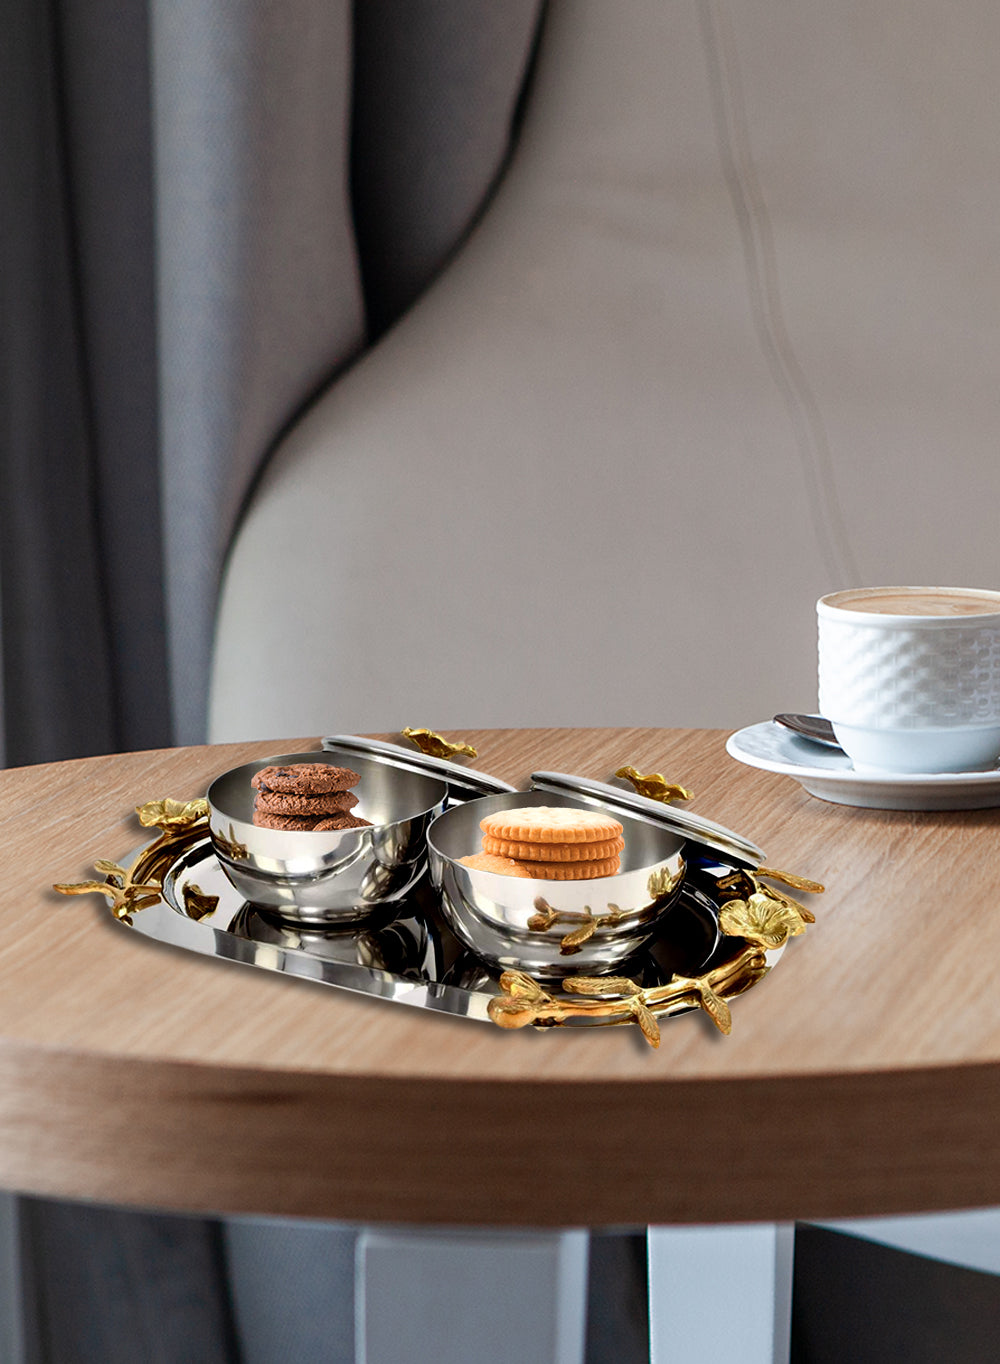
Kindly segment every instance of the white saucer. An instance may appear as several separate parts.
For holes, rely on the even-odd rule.
[[[800,737],[770,720],[747,727],[731,735],[725,746],[729,755],[750,766],[796,778],[807,792],[829,802],[868,808],[899,810],[940,810],[979,809],[1000,806],[1000,769],[966,773],[918,774],[872,774],[855,772],[848,756]]]

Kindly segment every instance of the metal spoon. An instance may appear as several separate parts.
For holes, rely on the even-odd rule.
[[[812,741],[827,747],[842,751],[836,739],[831,723],[821,716],[795,713],[780,713],[773,717],[773,721]]]

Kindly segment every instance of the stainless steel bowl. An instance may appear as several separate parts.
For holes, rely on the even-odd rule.
[[[281,755],[245,764],[220,775],[208,789],[211,840],[218,860],[228,879],[250,903],[272,909],[293,922],[344,927],[365,922],[376,912],[384,923],[386,906],[402,901],[426,870],[426,835],[432,820],[444,810],[448,791],[444,782],[388,760],[331,750]],[[361,778],[354,789],[360,801],[354,812],[370,821],[372,827],[334,831],[287,831],[262,828],[252,824],[254,795],[251,778],[269,764],[287,765],[300,762],[321,762],[351,768]]]
[[[658,922],[677,896],[684,878],[683,838],[673,831],[613,810],[623,825],[625,842],[620,871],[612,876],[579,881],[562,881],[512,877],[467,867],[458,860],[481,850],[480,819],[495,811],[528,806],[559,806],[593,809],[595,803],[539,790],[484,797],[448,810],[433,821],[427,835],[430,879],[440,897],[442,914],[460,941],[496,969],[517,969],[551,979],[613,967],[641,948],[656,931]],[[566,945],[568,935],[584,941]]]

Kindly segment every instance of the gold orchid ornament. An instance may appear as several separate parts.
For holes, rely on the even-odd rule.
[[[478,750],[466,743],[449,741],[439,734],[426,728],[405,727],[400,733],[422,752],[428,755],[444,759],[449,759],[459,756],[474,758],[478,756]]]
[[[645,797],[665,803],[675,800],[690,801],[693,797],[693,793],[683,786],[668,782],[660,773],[643,775],[631,764],[619,768],[614,772],[615,777],[629,781],[636,793]]]
[[[106,879],[72,883],[58,883],[52,888],[63,895],[98,893],[106,897],[114,917],[131,926],[133,914],[162,899],[163,878],[180,850],[204,835],[208,824],[209,806],[203,798],[181,802],[168,798],[148,802],[137,807],[135,812],[143,828],[158,828],[161,835],[143,849],[130,869],[126,869],[118,863],[103,859],[94,864],[94,869]],[[194,919],[206,918],[215,908],[219,898],[203,894],[197,885],[187,884],[184,890],[185,912]]]

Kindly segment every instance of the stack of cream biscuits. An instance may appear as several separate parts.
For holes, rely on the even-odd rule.
[[[584,880],[614,875],[620,870],[620,855],[624,847],[623,824],[601,810],[566,807],[533,806],[499,811],[481,819],[482,851],[460,859],[466,866],[513,876],[552,880]]]

